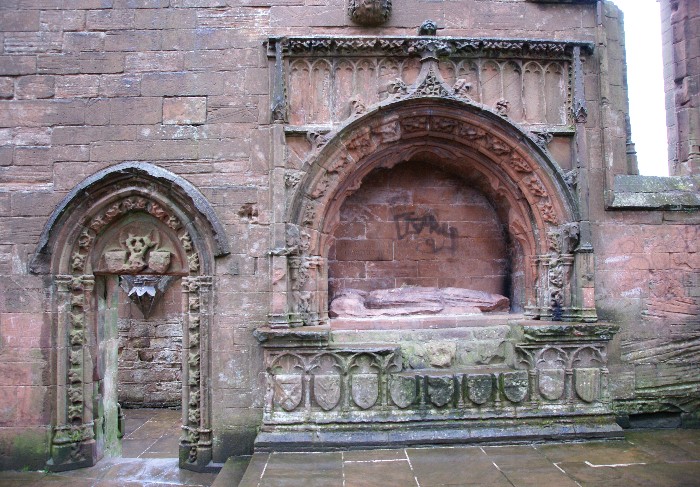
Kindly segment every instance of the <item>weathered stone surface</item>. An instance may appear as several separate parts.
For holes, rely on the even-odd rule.
[[[182,466],[201,470],[236,453],[250,453],[256,431],[287,445],[342,447],[482,439],[615,434],[611,416],[674,410],[687,422],[698,414],[700,293],[698,235],[698,6],[691,0],[662,0],[671,179],[638,176],[629,149],[621,14],[612,2],[573,0],[446,2],[404,1],[381,28],[355,26],[340,2],[286,0],[97,0],[8,0],[0,16],[0,311],[1,461],[25,457],[28,467],[64,469],[93,463],[104,431],[112,431],[117,388],[124,402],[183,406]],[[147,318],[111,283],[124,272],[166,274],[182,283],[169,290]],[[489,294],[504,313],[482,313],[453,289],[470,289]],[[153,218],[162,234],[131,231],[147,251],[114,233]],[[367,317],[327,318],[336,306]],[[124,209],[134,194],[149,199],[148,207]],[[435,29],[415,35],[426,17],[435,20]]]
[[[491,311],[504,311],[508,310],[509,300],[503,296],[468,289],[448,288],[407,287],[367,292],[356,290],[345,290],[331,302],[330,311],[332,316],[346,317],[399,316],[443,313],[448,314],[472,314]]]

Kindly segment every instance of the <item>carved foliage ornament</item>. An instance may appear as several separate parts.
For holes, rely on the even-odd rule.
[[[325,37],[316,36],[312,37],[295,37],[271,38],[268,43],[269,55],[274,56],[277,45],[281,45],[281,51],[286,56],[305,56],[310,54],[327,56],[344,55],[363,55],[374,54],[379,56],[420,54],[426,45],[424,36],[406,37],[386,37],[358,36],[354,37],[332,36]],[[567,59],[571,57],[575,47],[579,47],[588,53],[592,53],[594,44],[586,42],[562,42],[532,39],[524,40],[515,39],[511,40],[480,38],[441,38],[440,42],[444,47],[444,54],[459,57],[483,57],[487,56],[547,59]]]
[[[177,217],[157,203],[142,197],[127,197],[113,204],[106,210],[98,214],[88,222],[78,239],[77,245],[71,257],[71,268],[74,273],[84,273],[87,258],[97,236],[108,226],[129,212],[144,212],[159,220],[175,232],[187,255],[190,273],[199,273],[199,257],[193,245],[191,237]],[[167,271],[170,265],[171,255],[169,251],[159,248],[160,238],[156,231],[145,234],[132,233],[120,236],[121,250],[111,249],[105,253],[104,257],[108,272],[133,274],[146,270],[153,273],[162,273]]]
[[[417,115],[404,117],[388,116],[375,125],[362,127],[343,140],[344,151],[335,157],[327,158],[326,173],[306,191],[308,197],[302,211],[302,225],[313,226],[318,216],[317,208],[329,197],[333,195],[335,187],[339,181],[336,174],[352,162],[361,160],[387,144],[415,136],[422,136],[427,133],[442,134],[469,142],[472,146],[488,154],[514,181],[518,181],[524,193],[528,194],[532,205],[540,215],[543,221],[551,225],[558,225],[560,220],[547,190],[540,175],[508,141],[490,133],[478,126],[448,117],[440,116]],[[325,136],[326,140],[330,140],[332,136]],[[309,155],[314,158],[317,153]],[[523,179],[520,174],[527,175]]]

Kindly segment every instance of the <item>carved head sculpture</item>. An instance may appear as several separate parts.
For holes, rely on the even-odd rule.
[[[352,21],[360,25],[367,26],[377,26],[386,22],[389,18],[392,6],[391,0],[349,0],[348,11],[350,17]]]
[[[422,36],[436,36],[438,27],[436,22],[429,19],[424,21],[421,25],[418,30],[418,34]]]

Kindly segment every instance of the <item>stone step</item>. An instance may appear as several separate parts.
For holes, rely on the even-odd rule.
[[[251,456],[242,456],[240,457],[229,457],[220,471],[213,483],[211,487],[237,487],[243,478],[251,459]]]

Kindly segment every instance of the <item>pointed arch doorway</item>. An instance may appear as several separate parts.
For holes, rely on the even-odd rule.
[[[31,272],[52,276],[53,359],[54,385],[51,454],[47,467],[52,470],[66,470],[94,465],[104,454],[119,450],[119,416],[116,398],[116,320],[118,316],[116,295],[119,291],[119,276],[128,277],[141,292],[157,294],[159,286],[163,293],[165,281],[180,280],[182,292],[181,306],[183,334],[182,373],[182,435],[179,448],[180,467],[202,471],[212,460],[212,442],[210,392],[208,381],[210,357],[209,331],[213,317],[212,286],[216,257],[228,254],[228,244],[223,228],[206,198],[187,181],[167,171],[146,163],[122,163],[97,173],[80,184],[66,196],[49,218],[30,266]]]

